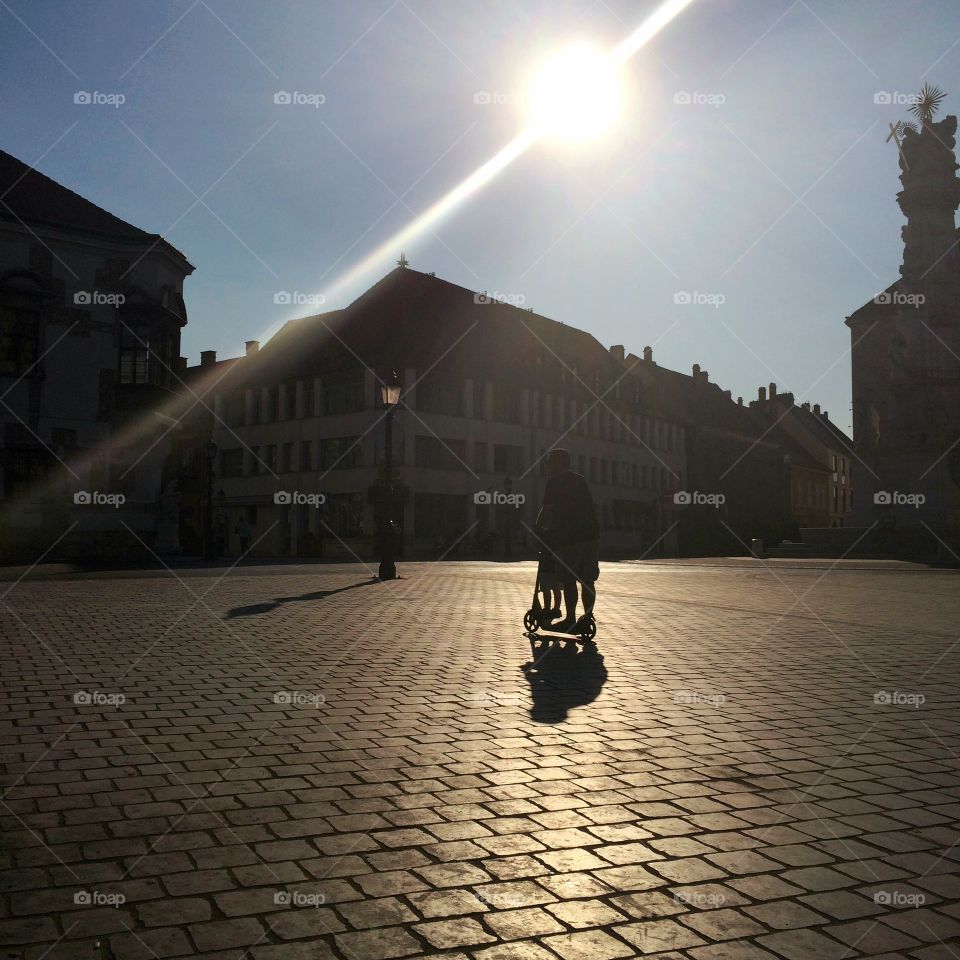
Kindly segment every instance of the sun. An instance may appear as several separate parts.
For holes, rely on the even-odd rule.
[[[575,43],[563,49],[545,61],[533,77],[528,100],[532,126],[538,134],[546,137],[573,142],[596,138],[610,128],[619,115],[621,103],[621,87],[616,61],[607,54],[584,43]]]

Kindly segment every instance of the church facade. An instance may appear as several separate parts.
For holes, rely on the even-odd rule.
[[[902,230],[904,249],[899,279],[846,319],[851,335],[855,472],[852,522],[869,530],[895,552],[948,555],[958,547],[960,528],[960,255],[955,217],[960,198],[955,149],[957,118],[950,115],[937,123],[929,116],[922,118],[919,129],[905,129],[900,144],[901,190],[896,197],[907,221]]]

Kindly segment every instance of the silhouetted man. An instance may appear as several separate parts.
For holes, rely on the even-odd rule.
[[[545,484],[541,510],[536,523],[546,531],[555,557],[556,572],[562,579],[566,618],[551,628],[561,632],[576,632],[577,625],[592,615],[596,597],[595,583],[599,576],[598,555],[599,530],[592,496],[584,478],[570,469],[571,461],[570,454],[563,448],[554,448],[547,454],[546,465],[548,477]],[[580,583],[584,613],[580,622],[576,616],[578,594],[577,583]]]

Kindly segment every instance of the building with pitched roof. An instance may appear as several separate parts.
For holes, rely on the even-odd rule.
[[[127,428],[177,387],[181,329],[187,321],[182,282],[194,270],[183,254],[158,235],[148,233],[122,220],[7,153],[0,151],[0,527],[4,546],[35,557],[70,529],[60,548],[94,556],[110,539],[127,544],[133,539],[117,523],[116,498],[124,497],[123,522],[151,542],[155,534],[163,461],[170,443],[153,443],[163,432],[162,420],[130,437]]]
[[[242,513],[253,527],[257,553],[291,555],[334,549],[347,555],[368,552],[374,517],[368,494],[384,467],[384,426],[378,384],[396,369],[404,388],[394,434],[395,457],[408,499],[400,516],[406,547],[449,556],[491,540],[498,549],[532,543],[532,531],[544,476],[543,454],[553,446],[565,446],[594,491],[606,551],[667,556],[678,551],[671,494],[685,483],[685,436],[679,414],[659,388],[628,370],[623,347],[604,348],[590,333],[400,265],[344,309],[290,321],[264,346],[254,345],[220,382],[216,397],[213,436],[219,450],[217,488],[223,490],[229,530]],[[322,507],[302,498],[320,494],[326,499]]]

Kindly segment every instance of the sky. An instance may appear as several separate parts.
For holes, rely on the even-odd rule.
[[[397,248],[345,285],[344,275],[510,141],[527,123],[526,92],[538,64],[573,41],[610,49],[658,6],[647,0],[269,0],[0,0],[0,147],[143,230],[162,234],[196,266],[184,292],[189,317],[181,350],[195,364],[202,349],[233,357],[292,317],[344,306],[395,265]],[[607,134],[580,145],[541,140],[437,224],[403,247],[410,265],[471,289],[499,293],[637,354],[649,344],[659,364],[688,373],[697,362],[717,384],[748,401],[768,381],[826,409],[839,426],[850,431],[850,337],[843,319],[898,277],[901,255],[898,164],[887,124],[907,116],[906,98],[928,81],[949,93],[940,117],[960,107],[960,5],[954,0],[696,0],[625,65],[620,118]],[[300,295],[302,307],[274,303],[280,291]],[[99,94],[98,103],[74,103],[79,91]],[[282,91],[298,102],[275,103]]]

